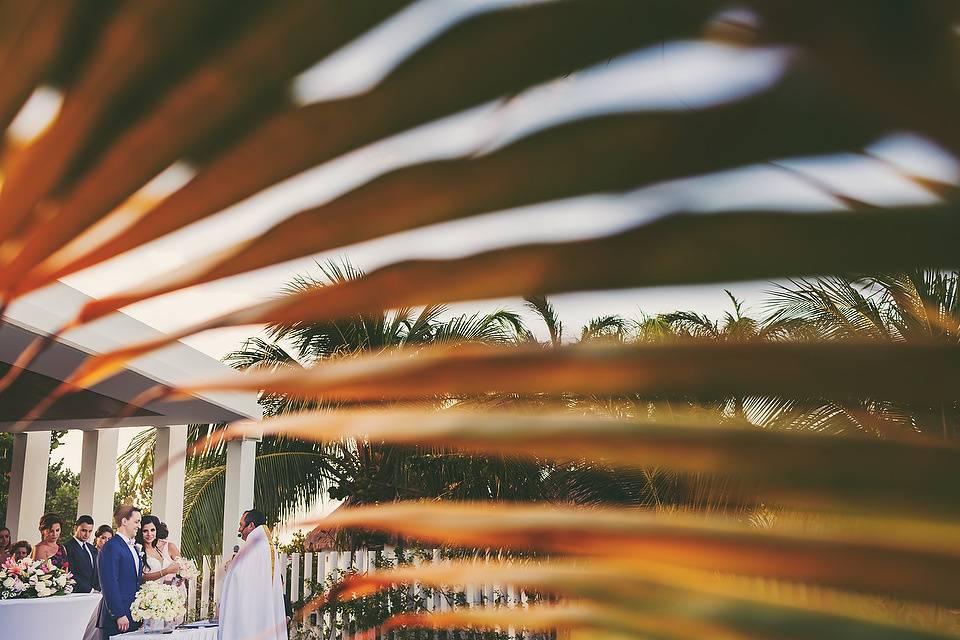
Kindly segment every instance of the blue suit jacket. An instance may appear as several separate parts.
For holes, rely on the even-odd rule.
[[[116,630],[116,619],[125,616],[135,625],[130,617],[130,608],[140,584],[141,571],[138,567],[126,543],[119,535],[115,535],[102,547],[98,559],[99,580],[104,603],[101,608],[100,627],[111,630]]]
[[[74,577],[76,584],[73,591],[77,593],[88,593],[93,589],[99,590],[99,584],[96,567],[98,554],[97,549],[89,543],[81,544],[72,536],[63,543],[66,549],[70,570]]]

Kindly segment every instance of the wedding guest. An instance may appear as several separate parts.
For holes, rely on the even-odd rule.
[[[122,505],[115,511],[116,533],[103,547],[100,553],[98,562],[99,578],[104,604],[101,608],[98,626],[108,638],[138,628],[139,624],[132,620],[130,609],[141,581],[142,561],[134,546],[135,540],[141,521],[141,509],[132,505]]]
[[[146,581],[159,580],[169,581],[173,579],[168,577],[179,571],[179,566],[174,560],[180,556],[179,549],[173,544],[159,538],[158,533],[166,536],[168,532],[166,527],[155,515],[148,515],[143,517],[140,530],[137,535],[137,542],[142,545],[144,570],[143,579]]]
[[[11,548],[11,554],[14,560],[18,561],[31,556],[32,548],[30,544],[24,539],[13,544]]]
[[[98,527],[95,536],[95,546],[99,552],[109,539],[113,537],[114,533],[113,528],[109,525],[105,524]]]
[[[98,551],[89,541],[93,532],[94,520],[90,515],[82,515],[76,520],[74,535],[65,542],[70,569],[76,581],[73,592],[80,593],[89,593],[94,590],[99,590],[96,567]]]
[[[50,559],[54,565],[62,569],[69,567],[66,549],[59,541],[64,520],[56,513],[47,513],[42,516],[39,523],[39,529],[41,536],[41,541],[36,544],[33,550],[33,558],[37,560]]]
[[[12,553],[11,546],[11,533],[9,528],[5,527],[0,528],[0,564],[1,566]]]

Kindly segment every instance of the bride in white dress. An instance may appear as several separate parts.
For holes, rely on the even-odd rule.
[[[148,515],[143,518],[140,531],[140,540],[143,546],[144,562],[145,560],[143,577],[144,581],[153,580],[162,580],[168,583],[172,583],[179,568],[175,561],[180,555],[179,549],[172,543],[157,539],[160,528],[164,526],[156,516]]]
[[[143,517],[139,537],[142,542],[144,559],[143,576],[144,581],[160,580],[178,587],[184,600],[186,600],[186,587],[176,575],[180,567],[175,561],[180,555],[180,551],[174,544],[162,539],[158,539],[158,535],[165,536],[166,526],[155,516],[149,515]],[[184,620],[174,620],[175,624],[180,624]]]

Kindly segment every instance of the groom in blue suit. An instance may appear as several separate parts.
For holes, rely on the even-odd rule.
[[[139,624],[132,620],[130,608],[140,584],[142,569],[142,560],[134,546],[136,534],[140,527],[141,513],[140,508],[129,505],[122,505],[115,511],[116,533],[103,547],[99,555],[99,578],[103,600],[98,627],[102,628],[107,637],[138,628]]]

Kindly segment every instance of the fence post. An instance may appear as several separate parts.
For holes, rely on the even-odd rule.
[[[211,571],[209,556],[203,556],[202,561],[202,573],[200,577],[200,618],[205,619],[209,618],[209,583]]]
[[[225,556],[216,555],[213,559],[214,570],[213,573],[213,599],[214,603],[219,602],[222,589],[222,585],[225,573],[223,566],[223,559]]]
[[[483,593],[486,598],[486,605],[491,607],[494,603],[495,593],[495,588],[493,584],[484,585],[483,589]],[[488,565],[491,561],[491,555],[489,550],[487,550],[484,555],[484,562]]]
[[[197,590],[199,587],[199,577],[187,582],[187,611],[186,622],[191,622],[195,620],[197,615],[196,606],[197,594]]]
[[[313,579],[314,581],[313,553],[308,552],[304,554],[303,594],[305,602],[309,602],[310,597],[314,594],[310,584]],[[306,626],[310,624],[310,620],[308,619],[303,621],[304,625]]]
[[[301,582],[300,584],[300,559],[301,557],[299,553],[290,553],[291,569],[291,575],[290,596],[291,602],[295,603],[299,599]]]
[[[326,588],[327,563],[326,565],[327,552],[317,552],[316,580],[322,590]],[[322,626],[323,622],[319,613],[312,613],[311,618],[314,625]]]
[[[289,597],[290,593],[290,588],[291,582],[288,570],[290,566],[289,557],[288,553],[278,553],[279,561],[281,564],[281,575],[283,579],[282,591],[285,597]]]

